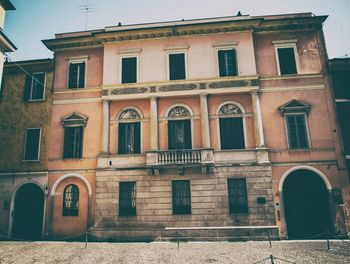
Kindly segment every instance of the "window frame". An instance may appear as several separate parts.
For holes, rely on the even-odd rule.
[[[88,65],[87,61],[88,63],[89,56],[82,56],[84,57],[74,58],[68,58],[68,68],[67,73],[68,71],[67,78],[67,89],[83,89],[87,87],[87,79]],[[69,87],[70,77],[70,65],[73,64],[78,64],[80,63],[85,63],[84,80],[84,86],[82,87]]]
[[[46,80],[46,72],[35,72],[31,73],[31,77],[30,92],[29,97],[27,101],[28,102],[43,101],[45,100],[45,96]],[[42,97],[39,99],[32,99],[33,90],[34,80],[35,79],[37,78],[33,77],[38,74],[44,74],[43,91]]]
[[[275,52],[275,56],[277,67],[277,72],[279,76],[291,75],[300,74],[299,55],[298,57],[297,46],[297,40],[281,40],[279,41],[273,41]],[[282,49],[285,48],[293,48],[295,61],[296,69],[296,73],[290,74],[281,74],[280,63],[278,51],[278,49]]]
[[[82,125],[79,125],[75,126],[65,126],[64,128],[64,132],[63,141],[64,139],[63,148],[63,158],[64,160],[71,159],[82,159],[83,157],[83,149],[84,143],[83,145],[84,137],[84,126]],[[81,129],[80,149],[80,153],[79,157],[69,157],[65,156],[65,151],[66,139],[65,135],[66,133],[66,129],[77,129],[77,128]]]
[[[189,180],[173,180],[171,181],[172,191],[172,215],[190,215],[192,214],[192,210],[191,187],[191,181]],[[187,198],[189,199],[189,207],[185,207],[183,206],[180,208],[179,206],[175,206],[174,199],[175,201],[175,189],[176,191],[175,184],[177,182],[184,182],[188,183],[188,191],[189,191],[188,194],[189,194]],[[184,207],[185,209],[182,208]]]
[[[231,118],[240,117],[242,118],[243,129],[244,143],[245,148],[243,149],[247,149],[247,145],[248,141],[247,140],[246,121],[247,114],[243,105],[235,101],[225,101],[219,105],[216,111],[217,119],[216,123],[217,125],[218,145],[219,150],[226,151],[232,151],[241,150],[239,149],[222,149],[221,142],[221,138],[220,121],[220,117],[224,118],[228,118],[233,117]],[[242,112],[241,114],[231,114],[224,116],[226,115],[220,115],[220,110],[223,106],[229,104],[233,104],[240,108]]]
[[[41,142],[42,132],[42,128],[40,127],[35,127],[31,128],[27,128],[26,130],[24,143],[23,156],[22,161],[25,162],[40,162]],[[27,144],[27,134],[28,130],[37,130],[38,128],[40,132],[39,132],[38,149],[37,159],[26,159],[25,154],[26,154]]]
[[[170,81],[181,81],[188,80],[188,71],[187,54],[187,50],[181,49],[170,49],[172,50],[167,50],[167,80]],[[185,69],[184,70],[185,74],[185,78],[183,79],[173,79],[175,80],[170,79],[170,55],[175,55],[178,54],[184,54],[184,65]]]
[[[227,178],[227,182],[228,200],[228,204],[229,214],[249,214],[249,204],[248,193],[247,182],[246,178]],[[231,206],[231,202],[234,197],[234,195],[231,199],[230,192],[230,182],[236,182],[240,181],[244,181],[244,188],[245,186],[244,192],[245,198],[244,196],[245,202],[245,203],[239,207],[244,207],[243,209],[241,208],[234,208],[232,204]]]
[[[116,151],[118,154],[119,155],[138,155],[143,154],[143,126],[144,118],[143,113],[141,110],[134,106],[129,106],[120,110],[120,111],[117,117],[116,124],[117,124],[116,129]],[[135,123],[138,122],[140,123],[140,153],[124,154],[120,154],[119,151],[119,124],[122,123]],[[120,119],[121,115],[128,110],[133,110],[137,112],[139,114],[140,118],[136,119]]]
[[[308,115],[305,113],[286,113],[283,115],[286,133],[286,135],[288,147],[289,150],[307,150],[311,148],[311,143],[309,131],[308,123]],[[301,148],[299,148],[291,147],[291,142],[289,134],[289,125],[287,119],[288,116],[304,116],[304,121],[307,147]]]
[[[119,83],[125,85],[131,84],[130,85],[134,84],[139,83],[139,53],[120,53],[119,56]],[[136,58],[136,80],[135,82],[125,83],[122,82],[123,66],[123,59],[127,59],[125,58]]]
[[[65,217],[72,217],[79,216],[79,209],[80,195],[80,191],[79,187],[75,184],[69,184],[67,185],[66,185],[63,191],[62,204],[62,216]],[[78,203],[78,207],[75,209],[69,208],[69,209],[65,206],[66,196],[66,191],[68,187],[70,187],[71,185],[73,189],[76,188],[77,190],[78,197],[77,201]],[[74,193],[74,192],[75,191],[71,192]],[[73,198],[72,201],[74,201]],[[69,213],[70,212],[72,213]]]
[[[137,182],[135,181],[121,181],[120,183],[119,181],[119,185],[118,204],[118,216],[121,217],[130,217],[137,216]],[[135,193],[135,195],[133,198],[132,195],[128,194],[133,200],[134,198],[135,208],[131,207],[121,207],[121,186],[125,184],[126,185],[131,184],[129,185],[133,184]],[[126,208],[130,210],[130,211],[124,211],[122,212],[121,208]],[[134,209],[134,212],[129,212],[132,210],[133,211]],[[132,200],[131,199],[131,204],[132,202]]]

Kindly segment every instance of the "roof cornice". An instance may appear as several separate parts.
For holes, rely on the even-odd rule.
[[[182,21],[174,22],[154,23],[138,25],[108,27],[104,30],[97,30],[84,32],[61,34],[54,39],[43,40],[43,43],[52,51],[81,48],[93,48],[102,47],[104,43],[161,38],[166,38],[183,36],[200,35],[248,31],[257,32],[268,32],[290,30],[316,30],[322,28],[322,23],[326,20],[327,16],[312,16],[286,17],[280,16],[275,18],[253,17],[249,17],[243,16],[241,20],[236,17],[232,17],[235,19],[224,18],[216,19],[207,19],[195,21]]]

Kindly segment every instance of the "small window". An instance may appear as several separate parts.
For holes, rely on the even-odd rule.
[[[306,129],[305,115],[288,115],[284,118],[286,118],[288,133],[289,144],[289,148],[294,149],[299,149],[308,148],[307,132]]]
[[[64,139],[63,158],[81,158],[83,150],[83,134],[84,128],[87,123],[88,117],[75,112],[65,117],[61,121],[64,128]]]
[[[177,181],[173,181],[172,184],[172,189],[173,209],[173,214],[191,214],[191,202],[190,185],[190,181],[188,180],[179,180]]]
[[[169,54],[169,80],[182,80],[186,79],[186,73],[185,58],[185,54],[183,53],[179,53],[177,54]]]
[[[24,101],[31,101],[40,100],[44,99],[45,85],[45,73],[34,73],[30,76],[27,76],[25,85],[24,96]]]
[[[77,126],[79,127],[65,127],[64,130],[64,152],[63,157],[66,158],[81,158],[82,156],[82,145],[83,131],[83,127],[81,126]]]
[[[26,132],[25,147],[24,156],[24,160],[31,161],[35,161],[39,160],[40,139],[41,135],[41,129],[39,128],[28,128]]]
[[[85,86],[85,76],[86,62],[84,61],[82,62],[70,62],[69,67],[69,77],[68,88],[84,88]]]
[[[246,179],[228,179],[228,185],[229,205],[229,212],[232,213],[248,213],[248,203],[247,194],[246,183]]]
[[[64,190],[63,199],[62,216],[78,216],[79,214],[79,189],[76,185],[70,184],[72,185],[68,185]]]
[[[136,182],[120,182],[119,187],[119,215],[122,216],[132,216],[136,215]]]
[[[281,48],[277,48],[279,65],[280,73],[281,75],[290,74],[297,74],[297,68],[295,54],[295,48],[293,47],[279,47]]]
[[[121,72],[122,78],[122,83],[136,83],[137,81],[137,57],[125,57],[127,58],[122,58],[122,68]]]
[[[218,51],[219,69],[219,73],[220,77],[231,76],[236,76],[237,74],[236,52],[235,50],[236,49],[232,49],[228,50],[220,50]]]

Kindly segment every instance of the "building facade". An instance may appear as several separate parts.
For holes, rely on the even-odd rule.
[[[329,61],[329,66],[333,87],[333,92],[337,113],[337,120],[339,124],[341,132],[341,137],[343,149],[343,154],[344,154],[348,170],[349,170],[350,166],[350,125],[348,120],[350,120],[350,85],[349,87],[350,79],[350,58],[335,58],[330,60]],[[346,217],[348,224],[350,221],[350,213],[349,209],[350,197],[350,190],[348,186],[343,192],[343,198],[344,208]]]
[[[5,59],[5,52],[12,52],[16,50],[16,48],[14,44],[10,41],[3,31],[4,27],[5,17],[7,11],[15,10],[15,8],[11,2],[12,1],[6,0],[0,0],[0,84],[2,83],[3,67],[3,63]],[[1,89],[0,91],[0,96],[1,94]]]
[[[5,63],[2,87],[2,95],[0,103],[0,197],[1,204],[0,213],[0,236],[24,239],[42,239],[44,234],[46,198],[48,191],[48,180],[47,167],[50,123],[51,117],[53,74],[53,61],[49,59]]]
[[[343,235],[347,232],[343,209],[337,199],[349,182],[335,118],[335,112],[327,66],[327,57],[322,29],[326,17],[300,14],[269,16],[242,16],[109,27],[99,30],[71,33],[57,34],[54,39],[44,40],[44,44],[55,53],[55,72],[48,166],[48,183],[49,189],[45,233],[49,237],[62,237],[74,234],[82,234],[88,230],[97,238],[130,239],[172,238],[177,231],[186,237],[241,239],[265,237],[268,231],[272,237],[299,238],[317,235],[328,231]]]

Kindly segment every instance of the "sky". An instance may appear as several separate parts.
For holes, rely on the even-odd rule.
[[[52,52],[43,45],[41,40],[54,38],[54,34],[58,33],[97,29],[115,25],[120,21],[123,25],[132,24],[202,18],[216,17],[236,15],[239,10],[242,14],[257,15],[264,15],[306,12],[311,12],[316,15],[329,15],[324,26],[324,31],[329,58],[350,56],[350,0],[217,0],[11,0],[17,10],[7,12],[4,29],[5,33],[19,50],[9,54],[12,60],[25,60],[47,58],[53,58]],[[82,7],[88,3],[90,8],[90,13],[84,13]]]

